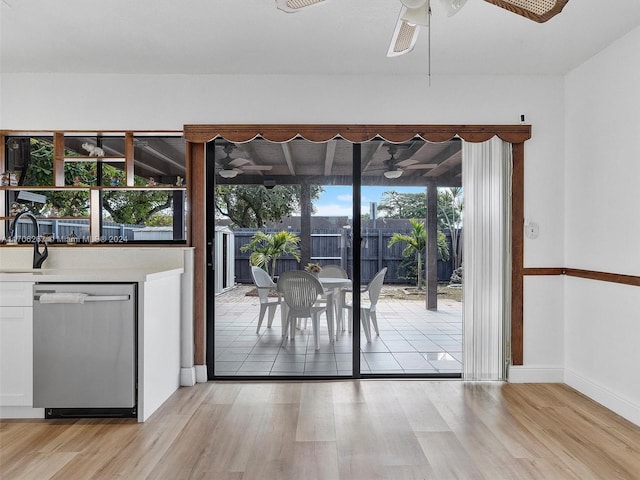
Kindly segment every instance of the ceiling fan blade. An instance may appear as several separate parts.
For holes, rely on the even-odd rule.
[[[277,8],[288,13],[295,13],[302,8],[321,3],[326,0],[276,0],[276,4]]]
[[[411,24],[403,19],[403,17],[407,11],[407,7],[403,5],[400,12],[394,31],[387,54],[387,57],[393,57],[405,54],[411,51],[415,46],[420,28],[419,24]]]
[[[250,164],[252,165],[247,165],[241,166],[242,170],[249,171],[268,171],[272,169],[273,167],[269,165],[256,165]]]
[[[425,169],[431,169],[435,168],[439,165],[437,164],[414,164],[403,167],[408,170]]]
[[[404,160],[396,162],[396,164],[397,166],[406,168],[407,167],[410,165],[416,164],[419,162],[418,161],[412,158],[409,158]]]
[[[235,158],[229,162],[229,166],[230,165],[234,167],[240,167],[244,165],[252,163],[251,160],[243,158]]]
[[[560,13],[569,0],[485,0],[486,2],[507,10],[539,23],[543,23]]]

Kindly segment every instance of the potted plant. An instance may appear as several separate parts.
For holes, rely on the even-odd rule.
[[[318,276],[319,272],[323,271],[322,270],[321,266],[317,263],[313,263],[309,262],[304,268],[305,271],[311,273],[316,276]]]

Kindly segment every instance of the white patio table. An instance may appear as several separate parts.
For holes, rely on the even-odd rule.
[[[339,292],[343,289],[350,289],[352,285],[351,280],[347,278],[333,277],[319,277],[318,279],[327,293],[332,293],[327,296],[327,309],[333,313],[334,311],[337,322],[336,328],[333,330],[337,333],[343,327],[343,311],[344,307],[343,302],[344,296]]]

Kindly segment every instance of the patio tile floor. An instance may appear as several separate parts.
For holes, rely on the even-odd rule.
[[[260,333],[256,335],[259,307],[259,298],[245,295],[253,287],[239,286],[227,292],[217,295],[215,301],[215,375],[220,376],[320,376],[351,375],[351,334],[346,331],[337,332],[335,343],[330,344],[324,314],[321,318],[320,350],[315,350],[311,322],[304,328],[298,330],[294,340],[282,340],[279,308],[276,313],[272,327],[268,329],[266,315]],[[422,300],[400,300],[381,296],[377,306],[380,335],[376,336],[372,330],[372,343],[367,343],[363,334],[361,338],[361,373],[389,374],[460,374],[462,367],[462,303],[449,300],[439,300],[437,311],[427,311]]]

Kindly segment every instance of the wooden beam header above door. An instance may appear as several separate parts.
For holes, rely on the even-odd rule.
[[[469,142],[482,142],[496,136],[509,143],[521,143],[531,138],[531,125],[381,125],[329,124],[324,125],[310,124],[265,124],[243,125],[219,124],[184,125],[184,136],[187,141],[194,143],[205,143],[217,138],[223,138],[231,142],[242,143],[260,137],[273,142],[287,142],[298,136],[313,142],[326,142],[336,138],[341,138],[354,143],[360,143],[375,139],[382,139],[395,143],[405,142],[418,137],[431,142],[444,142],[459,137]]]

